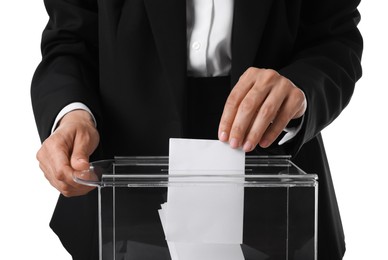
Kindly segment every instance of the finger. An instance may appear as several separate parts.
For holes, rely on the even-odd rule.
[[[56,188],[56,187],[53,182],[53,179],[55,179],[51,177],[52,175],[51,173],[53,172],[49,166],[48,164],[47,166],[41,163],[39,163],[39,166],[42,171],[43,172],[45,177],[49,182],[52,186]]]
[[[59,189],[62,195],[63,195],[66,197],[72,197],[84,195],[86,194],[95,188],[95,187],[88,186],[82,185],[77,185],[76,187],[70,186],[62,182],[61,181],[58,185]]]
[[[218,134],[220,141],[226,142],[230,140],[230,132],[235,119],[237,113],[241,103],[248,93],[252,88],[255,83],[258,71],[261,69],[253,68],[248,68],[244,73],[234,87],[231,92],[225,104],[222,116],[220,121]]]
[[[58,187],[54,184],[58,182],[58,177],[63,180],[63,176],[57,176],[56,172],[56,168],[62,168],[62,166],[58,166],[58,163],[55,161],[60,157],[54,156],[52,155],[56,152],[54,152],[55,146],[54,147],[55,142],[52,142],[50,138],[44,142],[42,146],[39,150],[36,157],[39,162],[39,166],[43,172],[45,177],[50,183],[52,185],[57,188]]]
[[[45,177],[53,187],[57,189],[60,193],[65,194],[68,196],[70,193],[73,193],[74,189],[72,186],[61,180],[59,179],[64,179],[63,176],[59,176],[59,175],[56,171],[51,165],[50,163],[46,163],[46,161],[43,161],[43,162],[39,164],[39,166],[44,174]],[[45,157],[48,159],[49,157],[50,156]]]
[[[291,118],[289,115],[284,115],[284,113],[280,112],[279,114],[268,127],[265,131],[262,137],[259,142],[259,144],[262,148],[266,148],[271,145],[282,132],[287,125]]]
[[[79,154],[72,154],[71,159],[71,164],[72,168],[78,171],[87,170],[89,167],[89,157],[84,155],[86,154],[85,153],[81,154],[77,153]]]
[[[78,196],[86,194],[95,188],[93,187],[92,187],[77,183],[74,179],[74,174],[76,170],[72,167],[66,164],[62,170],[57,170],[57,174],[61,174],[64,177],[63,180],[59,180],[58,175],[56,179],[56,184],[57,188],[63,195],[67,197],[71,197]],[[86,163],[86,169],[90,168],[89,167],[89,163]]]
[[[72,179],[73,170],[70,165],[69,156],[68,150],[70,150],[66,141],[66,139],[62,139],[61,135],[56,133],[47,140],[39,151],[37,157],[40,162],[40,166],[49,182],[53,186],[60,192],[68,196],[74,193],[74,191],[78,186]]]
[[[230,133],[230,140],[231,146],[235,145],[234,149],[235,148],[241,146],[247,132],[251,128],[254,121],[257,116],[257,112],[259,107],[261,107],[268,94],[268,89],[256,86],[257,82],[247,94],[244,98],[239,107],[234,120]]]
[[[241,102],[246,94],[245,89],[245,88],[240,89],[237,85],[233,89],[228,97],[226,102],[224,108],[220,121],[218,134],[220,141],[221,141],[225,142],[229,140],[229,135],[236,115]]]
[[[53,161],[54,171],[54,180],[57,185],[57,189],[63,194],[66,196],[70,196],[81,186],[73,181],[73,174],[74,170],[70,165],[69,156],[64,152],[60,152],[56,154],[56,159],[54,163]]]
[[[67,166],[65,166],[62,170],[58,171],[55,172],[55,176],[53,177],[48,177],[49,181],[60,193],[66,197],[70,197],[83,195],[95,188],[76,183],[73,178],[73,175],[74,171],[71,167]]]
[[[291,99],[290,97],[290,101],[293,101],[296,112],[293,116],[292,119],[295,119],[300,117],[304,115],[306,111],[307,107],[307,101],[304,93],[301,89],[297,88],[294,84],[295,88],[293,90],[293,95]]]
[[[262,138],[259,143],[261,147],[265,148],[272,144],[278,137],[287,126],[291,119],[295,118],[296,114],[300,113],[301,108],[305,107],[305,101],[297,98],[288,98],[283,104],[279,111],[278,115],[273,122],[264,133]]]
[[[268,96],[260,108],[255,119],[254,120],[252,125],[247,132],[244,141],[243,150],[246,152],[253,150],[256,145],[261,141],[264,134],[267,130],[275,121],[280,111],[279,111],[285,98],[284,94],[277,90],[273,90]]]
[[[82,132],[77,134],[75,139],[74,141],[73,148],[71,156],[71,167],[76,170],[79,171],[87,170],[89,167],[89,157],[93,152],[96,148],[98,143],[98,139],[97,132],[93,131],[90,132],[88,131],[84,132]]]
[[[89,164],[89,151],[88,147],[90,139],[86,134],[83,138],[81,138],[77,135],[76,139],[74,141],[74,147],[71,156],[71,166],[75,169],[81,171],[81,170],[85,170],[88,168]]]

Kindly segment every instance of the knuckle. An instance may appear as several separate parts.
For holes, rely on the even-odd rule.
[[[258,69],[254,67],[250,67],[241,75],[240,79],[242,80],[251,79],[251,78],[256,76],[256,74],[258,71]]]
[[[249,67],[246,71],[247,74],[250,75],[254,74],[259,70],[257,68],[253,67]]]
[[[274,117],[276,113],[275,105],[271,103],[267,104],[264,104],[260,109],[259,113],[261,117],[267,120],[273,120]]]
[[[261,76],[260,82],[262,86],[268,88],[272,88],[274,86],[276,78],[272,70],[266,70],[262,77]]]
[[[58,188],[62,195],[66,197],[71,197],[73,194],[73,190],[71,186],[65,183],[62,183],[61,185],[60,183]]]
[[[246,97],[242,102],[240,108],[241,106],[241,111],[243,112],[247,112],[249,113],[256,110],[256,103],[254,99],[250,97]]]
[[[56,136],[57,138],[57,133],[54,132],[52,135],[45,140],[44,141],[42,145],[42,147],[48,147],[52,146],[55,142]]]
[[[264,97],[266,97],[269,91],[269,89],[268,85],[264,84],[255,84],[252,89],[251,93],[256,97],[264,99]]]
[[[58,139],[58,133],[54,134],[44,141],[40,150],[41,152],[41,154],[40,154],[42,157],[47,155],[50,154],[50,151],[54,151],[58,150],[63,146],[62,141],[63,140]]]
[[[239,138],[244,134],[245,130],[239,125],[234,125],[236,126],[233,126],[231,131],[232,133],[231,135],[235,137]]]
[[[255,145],[258,143],[261,137],[261,134],[257,131],[251,131],[248,136],[247,139],[252,143]]]
[[[61,193],[62,195],[68,198],[72,197],[72,193],[70,191],[62,190]]]
[[[291,118],[291,115],[288,113],[287,115],[280,117],[277,118],[276,130],[280,132],[286,127],[289,122]]]
[[[57,179],[59,181],[63,181],[67,178],[66,177],[63,171],[55,171],[54,174],[55,179]]]
[[[228,98],[225,104],[225,107],[230,108],[237,108],[239,104],[238,98],[236,92],[237,91],[233,91]]]
[[[230,129],[231,125],[233,124],[233,120],[229,118],[226,117],[222,119],[220,123],[220,129],[222,130],[226,130]]]
[[[37,151],[36,155],[36,159],[40,162],[41,162],[44,156],[43,155],[44,151],[43,153],[43,147],[42,147]]]
[[[277,77],[275,78],[279,77],[279,73],[275,70],[271,69],[266,69],[266,73],[268,77],[272,78]]]
[[[295,99],[295,102],[299,104],[303,102],[305,98],[304,93],[299,89],[295,87],[292,91],[292,96],[294,101]]]
[[[279,84],[278,85],[280,89],[286,93],[288,93],[285,91],[290,91],[288,92],[293,93],[294,89],[295,88],[291,85],[289,80],[283,77],[282,76],[279,80]]]

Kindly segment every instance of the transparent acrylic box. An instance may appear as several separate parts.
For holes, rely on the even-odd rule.
[[[168,190],[174,188],[196,190],[201,191],[203,187],[209,187],[216,192],[220,189],[234,189],[238,187],[243,190],[243,205],[242,242],[240,246],[243,258],[247,260],[317,260],[317,205],[318,183],[316,174],[307,174],[290,161],[290,157],[284,156],[246,156],[245,174],[218,174],[196,172],[191,174],[181,175],[168,174],[168,157],[117,157],[112,160],[98,161],[91,163],[89,171],[74,173],[75,182],[98,187],[99,215],[99,260],[152,260],[178,259],[170,255],[171,251],[166,240],[159,212],[162,204],[167,201]],[[219,203],[228,203],[220,199]],[[212,260],[219,259],[213,255]],[[197,260],[205,260],[206,256]]]

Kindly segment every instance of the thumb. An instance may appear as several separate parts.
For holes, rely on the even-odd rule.
[[[78,171],[82,171],[90,169],[89,168],[89,160],[88,156],[85,156],[85,154],[78,153],[78,154],[73,153],[71,159],[71,166],[74,170]]]
[[[71,166],[74,170],[79,171],[88,170],[89,168],[89,155],[94,151],[89,151],[91,150],[90,145],[89,143],[81,140],[76,138],[73,149],[70,162]]]
[[[61,120],[59,127],[56,129],[63,131],[68,139],[66,140],[69,148],[71,148],[67,150],[70,151],[70,165],[74,170],[78,171],[89,170],[89,157],[94,151],[97,147],[99,142],[99,135],[94,123],[89,113],[82,110],[74,110],[65,115]]]

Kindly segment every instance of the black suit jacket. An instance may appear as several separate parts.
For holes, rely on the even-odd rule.
[[[55,117],[64,106],[72,102],[84,102],[95,115],[101,136],[100,151],[93,159],[110,158],[116,155],[163,155],[168,153],[168,138],[187,136],[186,23],[185,0],[44,0],[50,19],[42,37],[42,48],[43,58],[33,78],[31,91],[33,108],[40,136],[42,141],[48,137]],[[267,150],[257,149],[262,153],[283,153],[292,155],[296,164],[306,171],[318,174],[320,183],[319,198],[319,249],[320,259],[341,259],[345,249],[342,227],[320,131],[334,120],[349,102],[356,82],[361,76],[360,62],[362,49],[362,39],[357,28],[360,17],[357,8],[359,0],[336,0],[314,1],[292,0],[235,0],[232,36],[232,55],[231,88],[237,82],[240,75],[249,67],[271,68],[288,78],[304,91],[308,104],[302,129],[292,141],[280,147],[273,146]],[[66,199],[61,196],[51,224],[69,251],[86,259],[86,255],[74,246],[78,239],[84,244],[91,240],[93,225],[89,220],[95,213],[95,193],[83,197]],[[79,236],[74,237],[73,233],[78,229]]]

